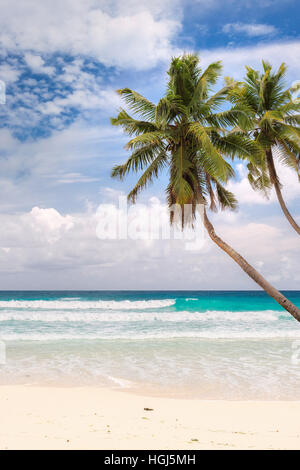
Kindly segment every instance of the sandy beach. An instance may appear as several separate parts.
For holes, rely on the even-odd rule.
[[[95,388],[64,388],[21,386],[0,386],[0,449],[168,449],[300,449],[300,402],[286,401],[215,401],[191,400],[143,396],[121,391]]]

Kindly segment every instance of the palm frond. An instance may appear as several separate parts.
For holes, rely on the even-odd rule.
[[[153,179],[158,177],[159,173],[162,169],[168,165],[168,158],[166,153],[162,150],[157,156],[150,164],[140,178],[132,190],[128,193],[128,200],[135,204],[137,196],[140,192],[153,182]]]
[[[132,111],[136,113],[142,117],[151,121],[154,121],[155,117],[155,105],[140,94],[128,88],[118,89],[117,91],[119,95],[123,98],[125,102]]]
[[[215,84],[219,77],[222,70],[222,65],[220,61],[210,64],[203,73],[200,77],[194,88],[192,96],[190,102],[190,107],[192,108],[203,99],[207,98],[209,89],[210,86]]]
[[[134,152],[132,154],[128,159],[124,165],[118,165],[114,166],[111,173],[111,177],[116,178],[122,179],[131,171],[136,172],[142,170],[154,160],[158,154],[166,151],[161,145],[151,143],[141,147]]]
[[[225,182],[235,174],[231,166],[226,161],[218,150],[214,145],[212,141],[205,128],[200,123],[196,122],[190,124],[189,128],[189,132],[193,135],[196,140],[198,144],[198,157],[201,161],[201,163],[209,175],[213,175],[217,178],[224,182]]]
[[[223,153],[233,159],[236,157],[243,160],[247,160],[257,165],[261,165],[261,163],[264,158],[264,152],[262,148],[258,143],[241,133],[229,133],[226,135],[221,137],[217,134],[213,134],[212,140],[215,146]]]
[[[122,108],[117,117],[110,119],[112,125],[117,126],[121,126],[125,132],[129,135],[137,135],[148,132],[156,131],[157,129],[156,125],[149,121],[145,121],[137,120],[133,118]]]
[[[226,189],[220,182],[216,182],[216,187],[217,197],[221,210],[229,209],[232,210],[236,210],[238,206],[238,202],[233,193]]]
[[[260,167],[256,165],[254,165],[250,162],[247,166],[248,170],[248,180],[250,184],[253,189],[262,192],[264,196],[268,198],[269,196],[269,191],[271,187],[271,182],[266,170],[265,166]]]
[[[155,131],[153,132],[146,132],[133,138],[129,141],[128,142],[125,147],[127,150],[140,148],[145,146],[146,145],[150,144],[151,145],[163,145],[163,141],[165,137],[165,133],[161,131]]]

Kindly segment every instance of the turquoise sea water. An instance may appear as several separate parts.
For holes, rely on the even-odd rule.
[[[0,366],[0,384],[14,383],[33,384],[106,386],[158,394],[204,398],[251,399],[300,399],[300,324],[262,292],[252,291],[227,292],[221,291],[169,291],[159,292],[107,291],[7,292],[1,291],[0,296],[0,339],[6,344],[6,363]],[[300,291],[284,293],[300,307]]]

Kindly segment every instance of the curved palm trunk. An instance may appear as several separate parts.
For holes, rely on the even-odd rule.
[[[225,242],[216,234],[213,226],[209,220],[207,216],[205,208],[204,207],[203,222],[205,227],[211,239],[215,243],[233,259],[243,270],[250,277],[276,301],[296,319],[300,322],[300,309],[298,308],[276,289],[267,281],[264,278],[258,271],[254,268],[237,252],[232,248]]]
[[[271,148],[270,149],[266,151],[266,156],[270,177],[271,183],[274,185],[277,197],[282,210],[285,216],[291,225],[300,236],[300,228],[294,219],[291,215],[287,208],[282,195],[279,181],[274,163],[273,157]]]

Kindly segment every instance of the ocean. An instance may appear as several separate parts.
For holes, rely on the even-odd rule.
[[[6,349],[6,362],[0,365],[0,384],[14,384],[70,386],[98,386],[151,394],[203,399],[300,400],[300,324],[262,291],[19,291],[1,291],[0,296],[0,342]],[[300,291],[284,292],[292,302],[300,307]]]

